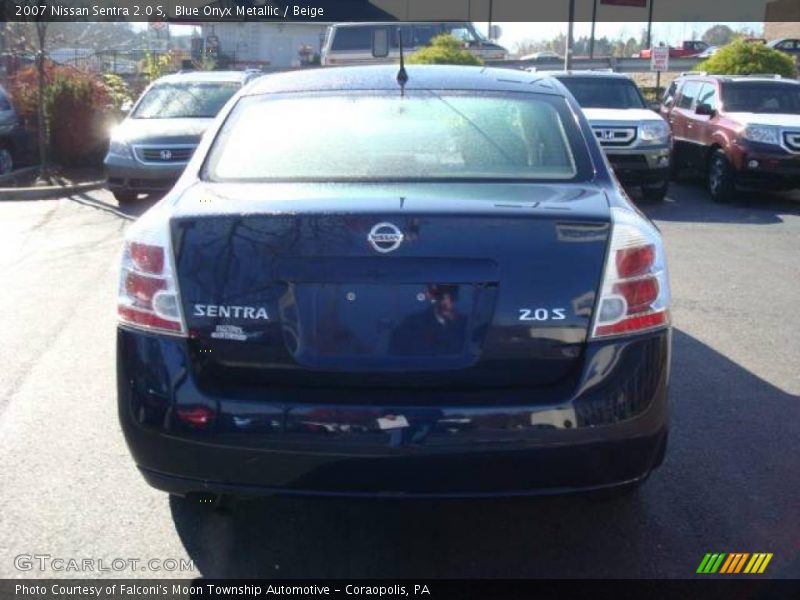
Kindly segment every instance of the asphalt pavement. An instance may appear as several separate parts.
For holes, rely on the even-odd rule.
[[[730,207],[711,203],[701,189],[686,183],[673,186],[666,203],[641,205],[663,231],[670,261],[675,332],[671,383],[672,429],[666,462],[635,496],[626,498],[566,497],[503,500],[415,501],[280,497],[242,502],[222,516],[197,503],[173,499],[148,487],[137,473],[123,441],[116,418],[114,351],[116,272],[121,239],[127,225],[147,204],[122,212],[108,192],[98,190],[56,200],[0,202],[0,491],[0,577],[245,577],[314,578],[389,577],[691,577],[706,552],[769,552],[775,554],[764,576],[800,578],[800,196],[748,193]],[[194,570],[174,571],[168,559],[191,559]],[[108,569],[114,559],[138,559],[121,570]],[[25,560],[35,554],[51,558]]]

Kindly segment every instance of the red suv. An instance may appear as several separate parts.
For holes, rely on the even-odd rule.
[[[691,73],[682,75],[673,81],[662,100],[661,113],[669,122],[673,137],[672,161],[673,173],[682,168],[698,169],[706,173],[709,192],[715,201],[729,201],[739,186],[778,190],[800,188],[800,82],[773,76],[728,76]]]

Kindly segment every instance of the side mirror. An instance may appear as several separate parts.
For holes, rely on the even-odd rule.
[[[651,110],[657,113],[661,113],[660,112],[661,105],[657,102],[653,102],[648,105],[648,106]]]
[[[698,104],[695,109],[695,113],[698,115],[702,115],[706,116],[713,117],[716,111],[708,104]]]
[[[128,114],[131,110],[133,107],[133,103],[129,100],[127,100],[121,104],[120,108],[120,112],[124,114]]]
[[[389,40],[387,28],[375,28],[372,33],[372,56],[376,58],[386,58],[389,54]]]

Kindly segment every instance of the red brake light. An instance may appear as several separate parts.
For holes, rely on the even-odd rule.
[[[657,279],[651,276],[627,281],[621,281],[614,286],[614,290],[626,300],[628,307],[628,314],[637,313],[647,309],[658,297],[659,288]]]
[[[134,242],[129,243],[130,256],[137,269],[146,273],[161,274],[164,267],[164,248],[157,246]]]
[[[170,243],[168,229],[163,220],[154,214],[153,219],[142,218],[129,229],[123,254],[118,295],[118,315],[121,323],[142,329],[184,334],[185,330],[183,323],[176,282],[170,260]]]
[[[665,310],[661,312],[649,314],[625,319],[613,325],[600,325],[595,330],[595,336],[601,336],[631,333],[644,329],[648,329],[663,325],[668,322],[668,316]]]
[[[613,226],[608,257],[605,268],[601,292],[597,304],[592,338],[611,335],[628,334],[669,325],[669,288],[663,247],[660,236],[653,225],[635,212],[619,208],[612,208]]]
[[[214,420],[214,412],[210,409],[204,406],[194,406],[187,408],[178,408],[176,412],[179,420],[185,423],[198,427],[206,427]]]
[[[133,299],[136,306],[152,310],[152,306],[153,298],[157,292],[166,288],[166,283],[163,279],[139,274],[131,271],[127,273],[125,281],[125,288],[129,297]]]
[[[616,262],[618,275],[621,277],[631,277],[643,274],[652,266],[655,259],[655,246],[651,244],[641,246],[621,249],[616,252]]]

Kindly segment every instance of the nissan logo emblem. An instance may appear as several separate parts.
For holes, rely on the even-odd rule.
[[[404,235],[398,227],[391,223],[385,222],[381,222],[372,227],[366,239],[376,251],[382,253],[388,253],[394,251],[400,246],[404,239]]]

